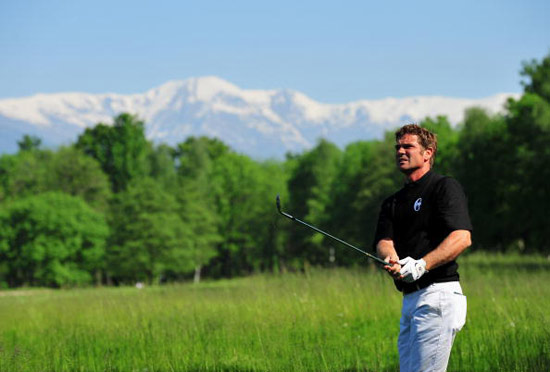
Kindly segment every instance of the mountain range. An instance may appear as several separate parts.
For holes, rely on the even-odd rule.
[[[123,112],[135,114],[146,123],[146,135],[152,142],[173,145],[184,140],[189,136],[206,136],[218,138],[235,150],[257,159],[275,158],[282,159],[287,152],[301,152],[313,146],[320,137],[325,138],[342,147],[353,141],[381,138],[384,132],[409,122],[417,122],[428,116],[446,115],[453,126],[463,121],[464,109],[474,106],[483,107],[492,113],[501,112],[508,97],[516,97],[520,95],[503,93],[480,99],[473,99],[426,96],[358,101],[340,104],[320,103],[297,91],[285,89],[275,90],[247,90],[214,76],[168,82],[141,94],[126,95],[110,93],[103,94],[71,93],[38,94],[33,96],[0,100],[0,153],[8,153],[17,151],[17,142],[25,133],[40,137],[45,145],[51,147],[73,143],[84,129],[100,122],[110,124],[115,116]]]

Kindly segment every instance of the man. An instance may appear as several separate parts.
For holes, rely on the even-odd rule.
[[[375,236],[375,244],[378,256],[394,265],[386,266],[386,270],[394,279],[396,287],[403,292],[403,302],[398,343],[401,372],[442,371],[446,370],[454,337],[464,324],[466,316],[466,298],[462,293],[455,260],[471,243],[472,226],[468,214],[466,197],[459,183],[454,179],[436,174],[431,170],[437,150],[436,135],[414,124],[409,124],[396,131],[396,161],[398,169],[406,176],[407,181],[403,188],[383,202]]]

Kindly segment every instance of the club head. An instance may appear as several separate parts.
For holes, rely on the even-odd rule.
[[[277,208],[279,212],[280,213],[281,213],[280,198],[281,197],[277,194],[276,198],[276,202]]]

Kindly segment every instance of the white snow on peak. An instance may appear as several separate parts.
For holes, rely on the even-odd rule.
[[[312,146],[319,137],[325,137],[339,145],[344,145],[351,141],[379,137],[388,129],[392,129],[407,122],[418,122],[429,116],[446,115],[453,125],[462,121],[465,109],[472,106],[480,106],[492,113],[503,111],[503,105],[509,97],[518,98],[518,94],[499,94],[481,99],[472,99],[426,96],[357,101],[343,104],[332,104],[320,103],[300,92],[287,89],[279,90],[259,90],[243,89],[216,76],[207,76],[181,80],[170,81],[143,93],[124,95],[111,93],[103,94],[69,93],[43,94],[22,98],[0,100],[0,132],[5,138],[3,143],[16,143],[22,133],[34,131],[54,145],[62,131],[65,138],[75,138],[86,127],[92,126],[100,122],[111,123],[114,116],[124,112],[135,114],[146,122],[146,131],[150,139],[174,144],[191,135],[215,135],[239,151],[258,157],[281,156],[287,151],[301,151]]]
[[[223,95],[238,96],[242,94],[242,90],[237,86],[217,77],[213,76],[207,76],[209,77],[195,78],[188,80],[189,84],[193,86],[197,99],[203,101],[208,101],[212,99],[217,95]]]
[[[145,94],[149,97],[158,97],[167,96],[172,97],[178,95],[187,97],[190,101],[208,101],[217,95],[221,94],[236,95],[242,94],[242,90],[234,84],[220,78],[213,76],[208,76],[204,77],[198,77],[180,81],[181,80],[170,81],[158,87],[151,90]]]

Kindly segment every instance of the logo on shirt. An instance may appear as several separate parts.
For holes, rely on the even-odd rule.
[[[413,207],[414,211],[418,212],[420,210],[422,202],[422,198],[418,198],[415,202]]]

